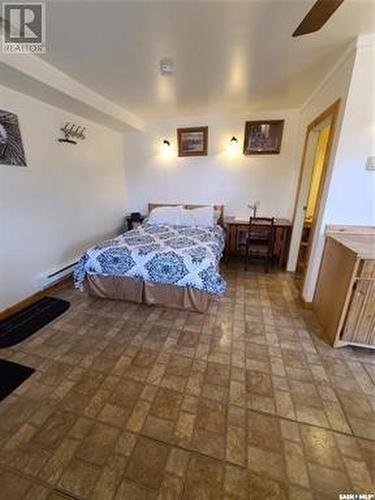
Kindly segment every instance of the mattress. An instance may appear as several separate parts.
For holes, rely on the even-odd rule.
[[[165,225],[150,224],[146,223],[113,239],[105,241],[90,248],[82,255],[74,271],[75,285],[82,290],[86,276],[111,276],[126,277],[146,282],[190,288],[214,295],[220,295],[224,293],[226,284],[219,271],[219,263],[223,253],[225,240],[223,228],[217,224],[213,227]]]

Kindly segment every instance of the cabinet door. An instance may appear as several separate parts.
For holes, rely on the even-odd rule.
[[[373,260],[361,260],[360,264],[358,267],[358,271],[357,275],[362,278],[370,279],[371,278],[375,279],[375,261]]]
[[[348,312],[343,332],[342,339],[349,340],[354,343],[375,346],[375,280],[360,278],[356,280],[355,285],[349,306]]]

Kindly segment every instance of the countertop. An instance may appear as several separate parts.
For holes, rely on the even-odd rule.
[[[361,232],[356,233],[352,232],[345,232],[327,231],[327,236],[333,239],[349,249],[356,254],[362,259],[375,259],[375,229],[374,232],[363,233]]]

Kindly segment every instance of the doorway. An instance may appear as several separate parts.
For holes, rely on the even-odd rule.
[[[335,131],[336,122],[339,106],[339,101],[337,101],[317,117],[307,128],[298,190],[294,218],[294,225],[299,225],[300,234],[296,270],[297,282],[301,291],[303,288],[307,268],[308,268],[315,227],[321,203],[321,199],[325,184],[328,164]]]

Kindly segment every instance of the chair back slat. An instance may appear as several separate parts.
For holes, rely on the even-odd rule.
[[[253,255],[259,255],[259,251],[262,247],[266,260],[266,271],[268,271],[269,266],[272,262],[274,250],[275,230],[275,218],[261,217],[250,217],[249,221],[246,245],[245,270],[247,268],[248,260]],[[259,248],[259,250],[254,250],[254,247]]]
[[[250,217],[249,222],[248,234],[250,237],[254,234],[267,239],[273,237],[274,231],[274,218],[260,217]]]

